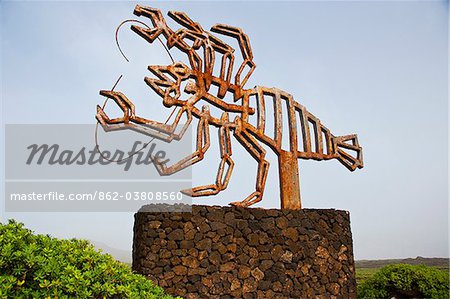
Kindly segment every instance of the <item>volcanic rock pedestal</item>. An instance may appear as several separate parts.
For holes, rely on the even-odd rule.
[[[133,252],[133,270],[146,276],[165,289],[168,294],[192,298],[356,298],[356,284],[349,212],[330,209],[319,209],[287,210],[207,206],[192,206],[192,212],[143,212],[142,208],[135,216]]]

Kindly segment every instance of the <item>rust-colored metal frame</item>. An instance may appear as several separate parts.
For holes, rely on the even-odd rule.
[[[313,115],[293,99],[291,95],[279,89],[258,86],[248,89],[243,88],[256,67],[248,36],[239,28],[221,24],[213,26],[209,33],[182,12],[171,11],[167,14],[182,27],[176,31],[169,28],[160,10],[137,5],[134,11],[135,15],[150,18],[154,28],[148,28],[132,25],[131,29],[151,44],[161,36],[165,37],[168,49],[175,48],[187,54],[189,66],[179,62],[166,66],[151,65],[147,68],[156,78],[145,77],[145,81],[163,100],[164,107],[176,107],[175,119],[171,124],[163,123],[140,117],[136,113],[134,105],[122,92],[102,90],[100,94],[114,100],[124,113],[122,117],[112,119],[108,117],[102,108],[98,105],[96,118],[105,131],[131,129],[168,142],[181,139],[194,118],[198,119],[196,150],[190,155],[170,166],[154,161],[160,175],[170,175],[202,160],[210,145],[209,125],[218,126],[221,158],[215,183],[182,191],[192,197],[214,195],[227,188],[234,166],[232,158],[231,133],[258,163],[255,191],[241,201],[230,204],[247,207],[262,200],[270,163],[265,159],[266,151],[262,145],[267,145],[278,155],[281,209],[301,209],[301,205],[298,166],[297,158],[320,160],[336,159],[351,171],[363,167],[362,151],[356,135],[335,136]],[[243,59],[232,81],[235,59],[235,49],[211,33],[212,32],[236,39]],[[208,109],[211,104],[223,111],[221,117],[213,117]],[[219,76],[213,75],[217,55],[221,55]],[[274,127],[266,126],[266,113],[272,113],[274,117]],[[288,135],[289,145],[283,149],[283,133]],[[228,93],[232,94],[235,104],[223,99]],[[267,111],[266,106],[267,101],[273,101],[273,111]],[[288,122],[287,132],[283,132],[283,120]],[[249,117],[256,117],[256,125],[250,124]],[[195,106],[200,101],[205,102],[201,109]],[[188,81],[184,90],[180,90],[183,81]],[[211,84],[217,87],[217,93],[212,93]],[[286,105],[287,115],[283,115],[282,105]],[[182,93],[190,95],[186,100],[181,99]],[[249,106],[255,99],[256,107]],[[179,128],[182,118],[186,122]],[[230,121],[230,113],[236,116]]]

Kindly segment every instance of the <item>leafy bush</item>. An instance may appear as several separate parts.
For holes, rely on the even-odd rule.
[[[358,298],[432,298],[436,299],[445,298],[449,298],[449,274],[441,270],[422,265],[416,265],[397,264],[384,267],[377,272],[358,286]]]
[[[75,239],[65,240],[56,239],[46,235],[35,235],[20,223],[10,220],[8,224],[0,224],[0,298],[137,298],[172,298],[165,294],[162,288],[158,287],[141,275],[133,274],[128,266],[115,260],[110,255],[98,253],[88,241]]]

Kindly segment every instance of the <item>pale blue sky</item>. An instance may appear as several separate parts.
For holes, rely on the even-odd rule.
[[[337,2],[139,2],[162,9],[184,11],[206,29],[218,22],[242,27],[250,38],[257,67],[247,87],[258,85],[280,88],[288,92],[320,119],[337,136],[356,132],[364,149],[365,168],[350,174],[338,161],[299,161],[303,205],[307,208],[333,208],[350,210],[356,259],[427,256],[448,257],[448,4],[444,1],[426,2]],[[2,1],[0,18],[2,42],[1,51],[2,123],[94,123],[95,105],[103,101],[97,90],[109,89],[120,74],[126,75],[118,88],[135,100],[142,115],[161,120],[170,112],[143,82],[148,64],[169,64],[168,58],[159,46],[150,46],[124,27],[120,38],[131,62],[126,64],[115,47],[114,30],[122,20],[132,17],[133,8],[138,2],[30,2]],[[5,213],[2,205],[1,219],[15,218],[36,231],[62,237],[80,237],[96,240],[120,249],[131,249],[133,218],[132,213],[21,213]],[[236,165],[229,189],[215,198],[199,199],[194,203],[223,205],[241,199],[253,190],[256,164],[236,142],[234,150]],[[279,207],[276,157],[270,153],[271,169],[265,198],[258,207]],[[214,149],[205,161],[194,168],[194,182],[212,182],[219,159]],[[211,178],[201,176],[211,172]]]

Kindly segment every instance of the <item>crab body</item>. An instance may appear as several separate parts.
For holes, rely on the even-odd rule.
[[[212,27],[211,32],[206,31],[183,12],[169,12],[169,16],[183,27],[175,31],[169,28],[160,10],[137,5],[134,12],[138,16],[144,16],[151,20],[154,28],[145,28],[133,25],[131,29],[151,44],[160,36],[164,36],[168,48],[177,48],[188,56],[189,65],[179,62],[166,66],[153,65],[147,68],[155,77],[146,77],[145,81],[163,100],[164,107],[174,107],[178,110],[172,124],[162,123],[136,116],[133,102],[120,92],[112,91],[101,91],[100,94],[113,99],[124,112],[123,117],[111,119],[107,116],[101,107],[97,106],[97,119],[106,131],[131,129],[168,142],[181,139],[194,118],[198,119],[196,150],[190,155],[172,165],[161,164],[156,161],[155,165],[161,175],[170,175],[202,160],[210,145],[210,125],[218,127],[221,157],[215,182],[209,185],[200,186],[181,191],[193,197],[214,195],[227,188],[234,166],[232,158],[232,135],[258,163],[255,190],[243,200],[232,204],[246,207],[262,201],[269,167],[263,143],[270,148],[278,155],[281,205],[282,209],[301,209],[300,190],[297,158],[320,160],[338,159],[350,171],[363,167],[362,152],[356,135],[336,136],[289,94],[279,89],[258,86],[248,89],[243,88],[256,67],[253,61],[253,56],[248,36],[239,28],[220,24]],[[243,59],[233,78],[235,58],[234,49],[210,32],[227,36],[236,39]],[[214,106],[222,111],[221,117],[213,117],[210,112],[210,106]],[[267,125],[266,119],[269,114],[273,114],[274,122],[273,127]],[[228,93],[232,95],[233,103],[223,100]],[[267,101],[272,101],[273,110],[267,109]],[[218,76],[213,75],[215,66],[220,71]],[[187,119],[182,127],[178,128],[182,118]],[[217,92],[212,94],[212,84],[217,88]],[[221,54],[220,64],[215,59]],[[287,139],[287,144],[283,144],[283,136]],[[250,118],[256,118],[255,122],[250,122]],[[255,103],[254,107],[249,103]]]

